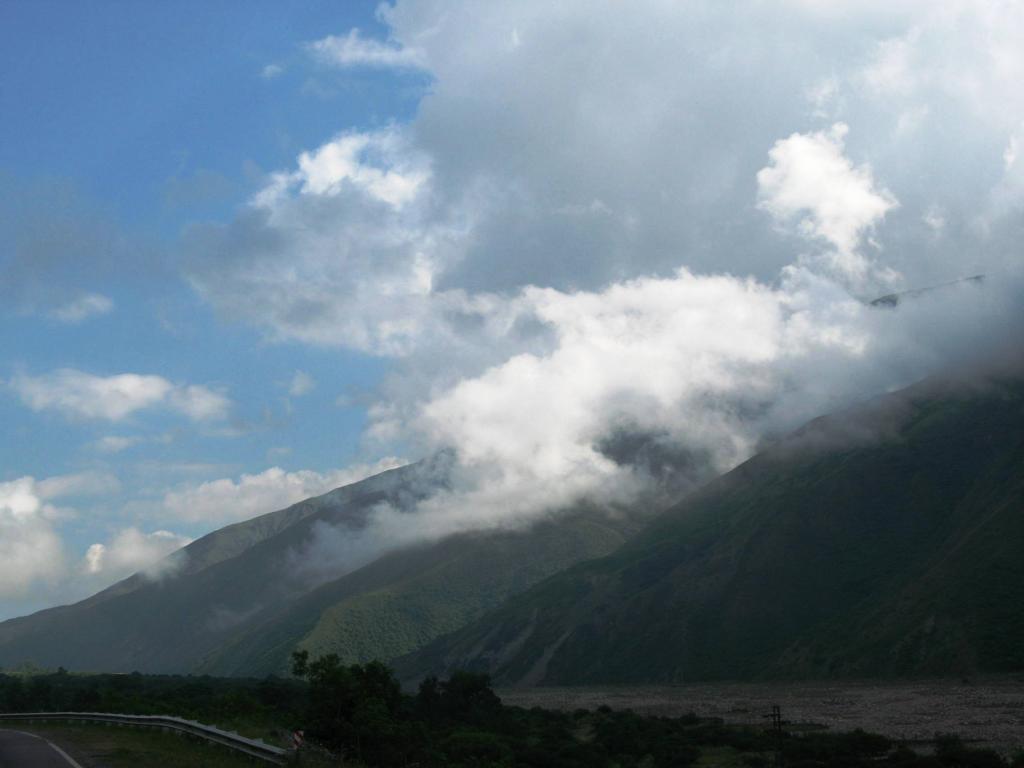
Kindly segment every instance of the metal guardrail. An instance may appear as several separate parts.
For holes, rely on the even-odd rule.
[[[117,725],[152,727],[188,734],[264,761],[277,764],[284,764],[290,754],[289,750],[270,745],[260,740],[247,738],[236,733],[177,717],[115,714],[105,713],[51,712],[47,713],[0,713],[0,722],[13,721],[66,720],[88,722],[100,722]]]

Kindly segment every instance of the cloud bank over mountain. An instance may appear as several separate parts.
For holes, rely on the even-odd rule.
[[[304,499],[323,494],[332,489],[350,484],[404,464],[402,460],[392,457],[388,457],[368,465],[356,465],[324,473],[302,470],[295,472],[287,472],[276,466],[254,475],[244,474],[236,481],[231,478],[224,478],[171,490],[164,495],[159,510],[160,516],[182,521],[204,521],[210,523],[229,523],[282,509]]]
[[[733,465],[803,421],[1019,339],[1024,273],[1019,245],[1024,223],[1024,9],[1008,2],[775,2],[485,3],[399,0],[378,10],[379,26],[355,19],[310,33],[244,65],[263,99],[290,92],[279,112],[310,124],[305,132],[274,127],[277,153],[236,133],[194,154],[143,150],[169,178],[108,178],[105,189],[158,189],[166,211],[150,217],[142,200],[93,206],[70,184],[0,178],[14,205],[0,215],[0,229],[15,247],[0,260],[0,295],[18,317],[39,319],[39,337],[17,333],[0,391],[25,420],[12,442],[39,433],[48,465],[9,467],[0,524],[23,578],[6,582],[18,600],[74,573],[109,579],[221,524],[270,511],[409,457],[453,456],[444,491],[421,503],[418,518],[383,508],[358,552],[469,528],[520,525],[581,501],[606,505],[676,494]],[[39,494],[39,478],[93,472],[115,474],[125,490],[83,504],[64,496],[59,508]],[[871,299],[980,274],[987,277],[878,308]],[[167,231],[167,241],[120,230],[118,210],[134,211],[136,228]],[[238,143],[249,153],[242,173],[218,162]],[[93,522],[67,536],[72,510]],[[211,86],[210,103],[232,96]],[[178,107],[191,120],[204,107]],[[259,110],[239,107],[251,125]]]
[[[422,530],[395,522],[393,535],[411,537],[480,526],[514,524],[579,500],[625,500],[651,484],[646,469],[606,448],[623,431],[673,445],[707,470],[724,471],[750,455],[763,440],[846,403],[908,383],[988,342],[1003,343],[1020,314],[1021,258],[1014,240],[1022,225],[1019,145],[1024,116],[1021,8],[1000,2],[870,4],[643,2],[622,6],[586,3],[460,4],[400,1],[379,11],[390,39],[372,42],[356,30],[309,43],[321,65],[420,68],[432,78],[413,121],[366,131],[349,130],[298,157],[295,169],[277,172],[232,222],[197,227],[187,236],[192,284],[220,313],[261,327],[270,339],[353,349],[393,359],[396,372],[371,405],[368,441],[457,452],[451,490],[423,504]],[[871,297],[981,273],[992,276],[982,287],[970,283],[884,311],[868,305]]]

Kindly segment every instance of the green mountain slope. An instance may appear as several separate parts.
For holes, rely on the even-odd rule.
[[[406,679],[459,667],[489,671],[500,684],[634,683],[783,676],[902,675],[1024,669],[1024,432],[1024,382],[1007,377],[983,387],[933,380],[846,412],[818,420],[687,498],[610,556],[578,565],[541,583],[480,620],[397,662]]]
[[[613,552],[639,524],[625,517],[611,518],[596,512],[581,512],[556,521],[545,522],[527,530],[488,532],[458,535],[427,545],[391,553],[359,570],[324,585],[243,630],[203,663],[200,671],[223,675],[280,673],[287,669],[291,650],[307,648],[313,656],[336,652],[347,664],[379,658],[389,659],[410,651],[443,634],[458,629],[515,594],[574,563]]]
[[[295,553],[302,553],[319,525],[358,530],[373,507],[384,500],[399,506],[430,490],[436,468],[424,463],[392,470],[267,515],[213,532],[172,555],[178,566],[173,574],[157,579],[137,574],[77,604],[50,609],[0,623],[0,667],[28,660],[46,666],[62,665],[70,669],[117,671],[188,671],[227,638],[234,627],[273,605],[280,604],[308,591],[310,586],[294,576]]]
[[[444,482],[446,456],[387,472],[283,510],[211,533],[173,556],[178,566],[175,573],[157,580],[138,574],[80,603],[0,623],[0,668],[28,661],[44,666],[96,671],[201,672],[236,675],[259,675],[286,670],[290,652],[301,645],[317,653],[333,651],[352,661],[386,658],[413,650],[431,639],[458,628],[522,590],[576,562],[610,553],[640,526],[626,515],[614,518],[593,510],[580,510],[527,530],[454,536],[414,548],[392,551],[357,569],[333,564],[340,577],[311,579],[310,572],[325,571],[308,544],[324,526],[357,532],[375,505],[385,501],[414,515],[414,502]]]

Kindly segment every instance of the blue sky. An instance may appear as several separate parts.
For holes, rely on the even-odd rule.
[[[27,266],[5,272],[4,308],[0,325],[0,379],[70,368],[101,376],[137,372],[224,390],[232,402],[229,416],[213,430],[156,409],[113,423],[30,410],[8,390],[0,398],[0,481],[90,473],[117,476],[121,489],[61,500],[83,507],[63,528],[71,557],[126,524],[119,509],[145,482],[157,487],[279,467],[325,471],[357,462],[365,412],[359,401],[378,382],[385,363],[365,354],[267,342],[255,328],[217,319],[210,307],[198,299],[177,269],[182,232],[195,222],[228,215],[255,191],[268,170],[290,165],[301,149],[321,144],[339,131],[408,119],[427,80],[423,76],[377,70],[326,72],[302,52],[304,43],[353,26],[380,35],[374,3],[80,3],[6,2],[0,10],[0,185],[4,208],[0,223],[5,249],[22,249]],[[112,302],[113,310],[70,323],[52,316],[82,294],[98,294]],[[112,435],[141,441],[115,455],[95,450],[96,442]],[[298,398],[288,390],[299,370],[316,385]],[[198,521],[173,526],[184,537],[205,533],[211,524]]]
[[[83,596],[137,570],[161,577],[160,558],[199,535],[409,460],[454,448],[456,459],[447,489],[400,521],[382,507],[366,535],[380,548],[469,528],[525,524],[576,502],[633,502],[655,482],[637,457],[608,456],[608,439],[624,432],[704,458],[699,474],[725,471],[808,418],[910,382],[1012,336],[1020,313],[1024,184],[1024,12],[1000,2],[820,2],[813,0],[620,4],[398,0],[394,3],[282,2],[75,3],[13,0],[0,5],[0,523],[0,618]],[[879,313],[865,299],[981,273],[992,278]]]
[[[47,227],[54,196],[64,199],[55,226],[72,229],[71,239],[94,227],[94,248],[122,251],[128,267],[90,276],[89,263],[101,255],[86,249],[75,255],[74,290],[98,291],[112,299],[117,311],[76,325],[50,321],[11,305],[0,331],[7,375],[18,367],[36,373],[64,366],[97,372],[154,371],[173,380],[215,382],[232,390],[238,419],[258,424],[265,409],[280,412],[285,382],[300,369],[329,383],[308,396],[318,425],[327,415],[330,432],[315,430],[291,447],[302,466],[315,467],[351,458],[362,419],[359,407],[326,408],[340,395],[372,386],[382,366],[368,357],[263,343],[254,330],[218,322],[173,270],[180,233],[192,222],[230,212],[256,188],[265,170],[289,165],[302,148],[318,145],[344,127],[365,127],[411,115],[416,103],[414,84],[386,72],[339,73],[318,71],[301,54],[301,45],[329,30],[356,27],[379,32],[374,3],[121,3],[13,2],[0,9],[0,58],[4,120],[0,126],[0,166],[5,196],[31,199],[11,202]],[[34,418],[5,398],[3,417],[23,439],[0,446],[6,474],[54,474],[82,459],[67,430],[87,436],[104,429]],[[267,447],[244,441],[220,442],[217,461],[247,466],[264,460]],[[284,446],[311,425],[309,413],[296,408],[275,431]],[[178,444],[167,458],[180,460],[200,447]],[[7,220],[4,239],[17,238],[23,222]],[[277,77],[261,76],[267,66],[283,69]]]

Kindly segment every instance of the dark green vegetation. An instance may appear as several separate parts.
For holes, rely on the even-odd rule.
[[[175,716],[234,730],[248,736],[274,742],[276,729],[294,727],[304,710],[307,696],[306,686],[299,681],[279,678],[253,679],[173,676],[132,674],[122,675],[74,675],[61,670],[50,674],[16,675],[0,674],[0,712],[101,712],[123,714]]]
[[[529,530],[456,535],[436,543],[390,553],[347,576],[332,581],[266,615],[262,621],[249,623],[200,665],[200,671],[216,674],[269,674],[286,670],[290,653],[298,647],[316,654],[335,653],[348,664],[377,658],[387,660],[417,648],[436,637],[462,627],[502,601],[576,561],[615,550],[638,525],[627,518],[612,520],[598,512],[576,514],[555,522],[544,522]]]
[[[524,766],[570,768],[680,768],[693,765],[785,766],[904,766],[908,768],[939,768],[945,766],[1004,768],[1007,764],[995,752],[967,748],[954,736],[940,738],[935,757],[921,757],[881,736],[858,731],[846,734],[814,733],[801,735],[732,726],[690,715],[676,718],[642,717],[631,712],[617,712],[604,708],[566,713],[503,706],[491,690],[487,676],[457,671],[447,681],[425,678],[415,696],[404,696],[389,669],[380,663],[345,667],[334,655],[311,661],[305,652],[295,657],[295,672],[310,681],[307,733],[349,761],[370,766],[433,766],[449,768]]]
[[[131,675],[73,675],[65,673],[0,676],[0,712],[101,711],[134,714],[175,714],[283,745],[294,728],[304,728],[309,746],[303,765],[345,765],[389,768],[393,766],[501,768],[515,766],[574,768],[676,768],[693,765],[771,766],[778,752],[788,767],[896,765],[911,768],[973,767],[1004,768],[1008,765],[992,751],[971,749],[951,735],[937,740],[937,757],[922,757],[885,737],[857,731],[844,734],[811,730],[805,733],[726,725],[718,720],[687,715],[680,717],[648,717],[602,707],[594,711],[559,712],[504,706],[492,691],[487,676],[457,671],[448,680],[424,679],[415,695],[403,694],[390,669],[379,662],[347,666],[332,654],[311,661],[308,652],[296,653],[292,670],[306,681],[298,680]],[[109,766],[235,765],[238,761],[222,750],[146,729],[19,723],[18,728],[44,733]]]
[[[569,569],[516,597],[481,620],[396,663],[405,680],[462,668],[489,673],[501,685],[665,682],[778,677],[897,676],[1024,670],[1024,385],[1019,377],[1006,376],[983,384],[935,380],[816,421],[686,499],[613,554]]]
[[[79,671],[198,672],[235,675],[262,675],[287,671],[289,654],[298,646],[319,653],[335,651],[351,662],[403,654],[476,618],[509,597],[571,564],[615,550],[639,525],[627,515],[612,518],[582,509],[529,531],[504,531],[456,536],[419,547],[388,553],[366,565],[343,560],[329,565],[309,554],[312,541],[327,528],[356,535],[376,505],[385,502],[413,514],[415,502],[444,482],[445,457],[387,472],[282,510],[216,531],[175,554],[178,570],[157,580],[138,574],[80,603],[0,623],[0,667],[29,661],[52,668],[60,664]]]

